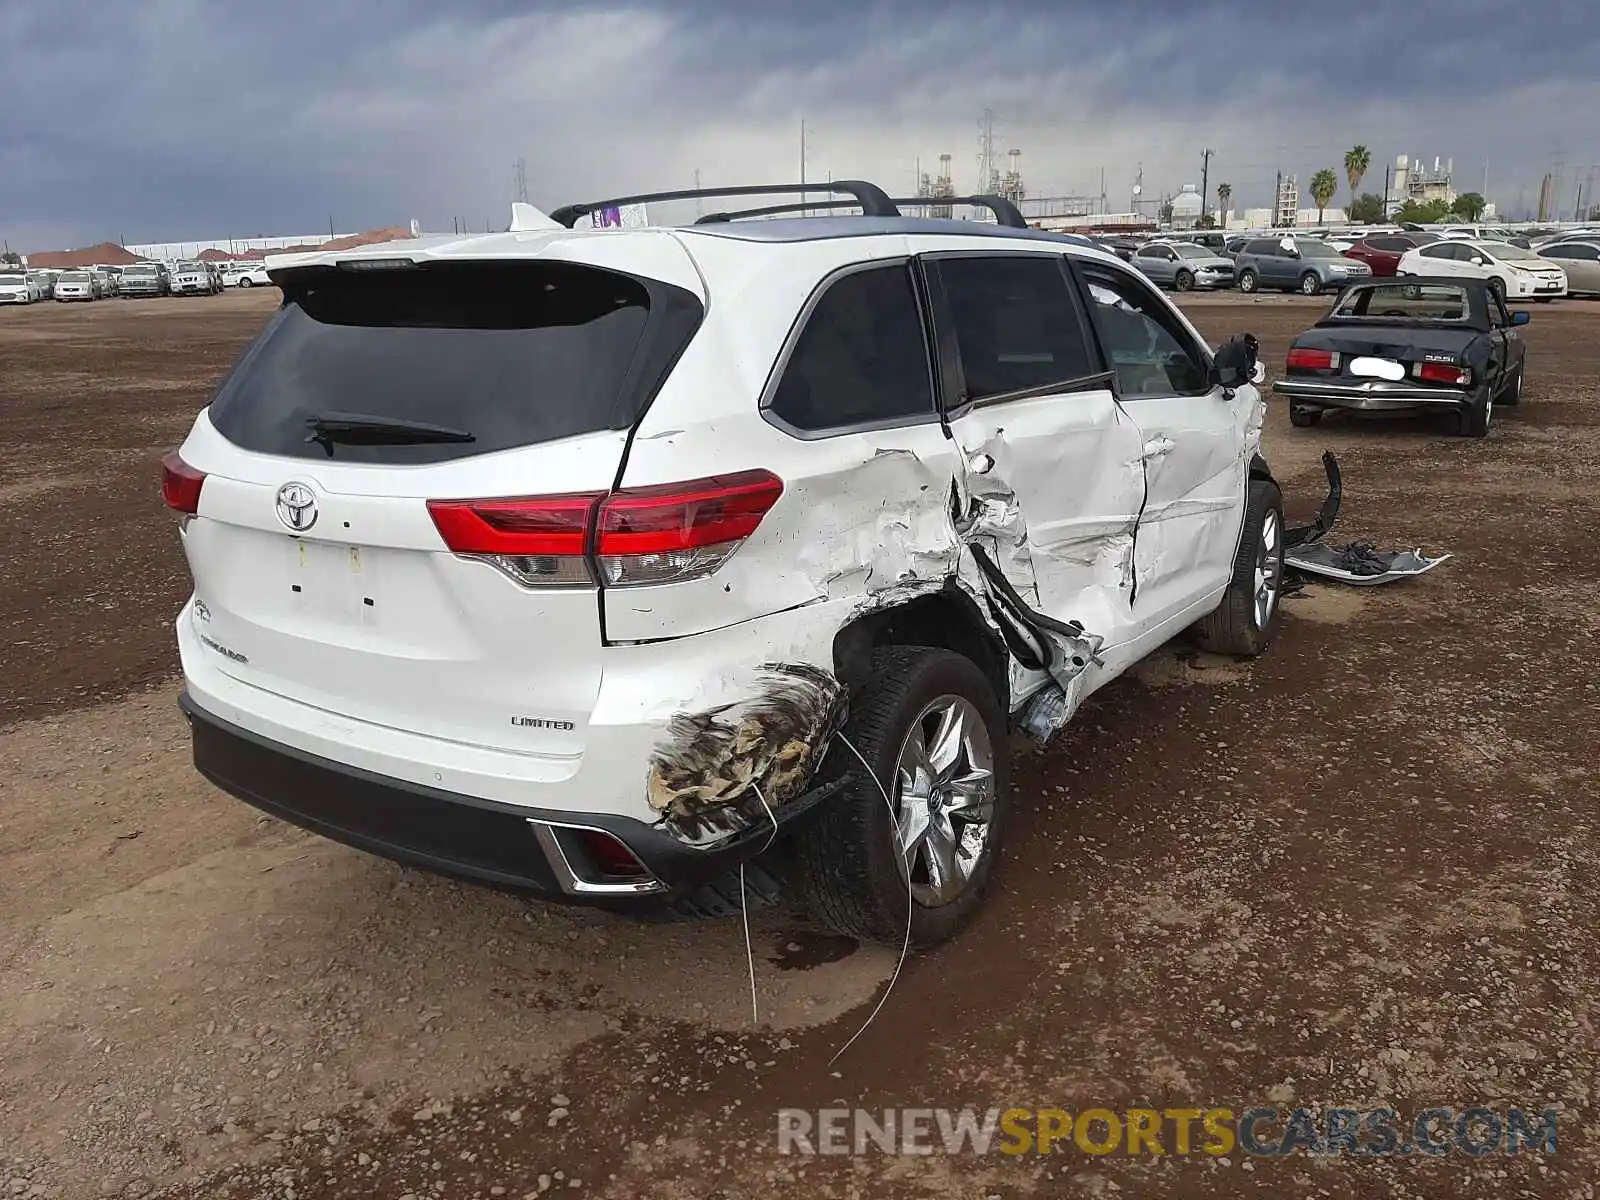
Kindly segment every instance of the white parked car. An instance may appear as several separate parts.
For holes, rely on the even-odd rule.
[[[1263,411],[1253,339],[1233,339],[1217,354],[1151,283],[1109,253],[1028,228],[902,217],[880,188],[850,183],[867,215],[622,230],[568,227],[617,199],[540,214],[519,204],[509,233],[416,240],[270,260],[285,302],[164,464],[163,483],[195,585],[175,624],[197,769],[222,788],[270,812],[374,853],[469,879],[573,902],[727,913],[783,877],[830,927],[894,943],[932,944],[954,933],[980,904],[1012,807],[1007,731],[1050,737],[1091,693],[1187,628],[1217,652],[1261,654],[1275,632],[1284,540],[1280,493],[1258,451]]]
[[[172,295],[200,294],[205,295],[216,294],[220,289],[219,279],[207,263],[195,261],[179,262],[171,275],[170,291]]]
[[[229,274],[228,284],[242,288],[269,285],[270,281],[264,262],[246,262],[235,264]]]
[[[30,304],[42,298],[42,289],[38,279],[22,269],[0,267],[0,304]]]
[[[60,302],[73,301],[92,301],[101,298],[101,286],[93,272],[86,270],[67,270],[56,277],[53,291],[55,300]]]
[[[1561,268],[1533,251],[1505,242],[1450,238],[1412,249],[1401,256],[1395,272],[1399,276],[1464,277],[1489,280],[1489,287],[1508,300],[1534,299],[1547,300],[1566,295],[1568,278]]]

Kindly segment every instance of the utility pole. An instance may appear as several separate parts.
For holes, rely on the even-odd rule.
[[[698,192],[701,188],[701,173],[699,168],[695,168],[693,173],[694,183],[694,189]],[[697,218],[703,214],[703,198],[697,197],[695,203],[696,214]]]
[[[525,159],[520,157],[515,161],[514,175],[516,200],[527,204],[528,198]]]
[[[1278,227],[1281,212],[1282,175],[1281,169],[1276,172],[1276,180],[1272,206],[1272,227]]]
[[[802,186],[801,200],[802,204],[801,213],[802,217],[808,215],[805,205],[806,196],[804,190],[804,186],[806,182],[806,120],[800,119],[800,151],[799,155],[800,177],[800,182]]]
[[[1386,222],[1390,216],[1391,184],[1391,165],[1385,164],[1385,181],[1383,197],[1382,220]]]
[[[1208,184],[1209,161],[1214,151],[1208,148],[1203,151],[1202,184],[1201,190],[1202,202],[1202,219],[1207,214],[1210,202]]]

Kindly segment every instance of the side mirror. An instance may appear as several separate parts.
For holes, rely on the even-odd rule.
[[[1511,324],[1514,326],[1523,326],[1529,324],[1531,320],[1531,314],[1526,311],[1518,311],[1511,314]]]
[[[1264,376],[1264,369],[1258,361],[1259,342],[1252,335],[1246,334],[1231,339],[1222,345],[1215,354],[1211,371],[1211,384],[1231,391],[1249,382],[1259,382],[1259,378]]]
[[[1485,260],[1477,256],[1473,256],[1470,261],[1472,265],[1479,266],[1485,265]]]

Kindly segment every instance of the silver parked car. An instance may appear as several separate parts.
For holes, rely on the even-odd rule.
[[[1264,288],[1295,291],[1312,297],[1328,290],[1342,288],[1346,283],[1371,278],[1372,270],[1366,263],[1347,257],[1318,239],[1306,237],[1281,236],[1253,239],[1244,246],[1234,260],[1240,290],[1250,294]]]
[[[56,278],[54,290],[54,299],[59,302],[74,301],[93,301],[101,298],[100,286],[94,274],[87,270],[65,271]]]
[[[215,294],[221,290],[220,281],[209,264],[197,261],[185,261],[179,263],[171,277],[170,288],[171,294],[176,295],[196,294],[207,295]]]
[[[1566,270],[1568,294],[1600,295],[1600,236],[1588,241],[1560,240],[1542,246],[1537,252],[1540,257],[1550,260]]]
[[[1140,247],[1130,259],[1131,263],[1154,282],[1181,292],[1196,288],[1207,289],[1232,287],[1234,280],[1234,263],[1205,246],[1180,241],[1155,241]]]

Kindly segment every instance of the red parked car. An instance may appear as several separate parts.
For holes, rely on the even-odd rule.
[[[1395,276],[1400,257],[1408,251],[1440,239],[1435,234],[1418,232],[1405,232],[1393,234],[1374,234],[1356,243],[1342,253],[1346,256],[1368,264],[1375,276]]]

